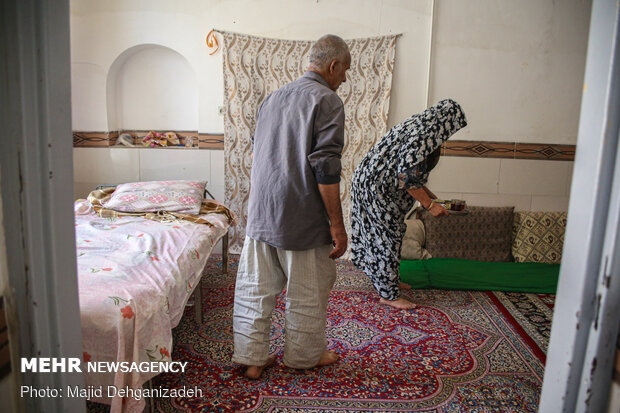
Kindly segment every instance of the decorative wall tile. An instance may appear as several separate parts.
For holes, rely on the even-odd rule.
[[[73,147],[105,147],[110,146],[110,132],[73,132]]]
[[[517,143],[515,150],[515,159],[530,159],[553,160],[565,160],[573,161],[575,154],[575,145],[569,145],[541,144],[534,143],[530,144],[522,143]]]
[[[91,132],[73,131],[73,147],[98,147],[115,146],[117,137],[122,133],[130,134],[134,139],[133,145],[142,146],[142,137],[146,136],[151,131],[147,130],[126,130],[122,131],[102,132]],[[173,131],[178,135],[181,145],[186,146],[186,138],[191,138],[191,147],[203,149],[218,149],[223,150],[223,135],[219,134],[210,134],[206,133],[200,134],[196,131]],[[171,131],[161,131],[158,130],[154,132],[166,133]]]
[[[574,160],[575,152],[576,148],[575,145],[564,145],[537,143],[499,142],[473,141],[461,141],[455,140],[444,143],[442,153],[446,156],[454,156],[484,158],[532,159],[570,161]]]
[[[572,161],[575,155],[576,145],[562,145],[537,143],[498,142],[476,141],[463,141],[455,140],[446,142],[442,147],[442,155],[450,157],[497,158]],[[114,146],[119,133],[128,133],[136,138],[135,143],[141,145],[140,137],[146,135],[149,131],[137,131],[88,132],[78,131],[73,132],[73,147],[91,147]],[[175,131],[179,136],[183,145],[185,145],[185,137],[191,137],[193,141],[193,146],[201,149],[224,150],[224,134],[212,133],[199,133],[195,131]]]
[[[222,150],[223,152],[224,146],[224,134],[206,134],[201,133],[199,136],[198,147],[201,149],[205,149]]]
[[[443,146],[443,155],[448,156],[472,157],[495,158],[514,158],[515,143],[484,142],[480,141],[446,141]]]

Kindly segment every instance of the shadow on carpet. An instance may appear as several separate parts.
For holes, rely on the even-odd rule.
[[[162,412],[316,412],[339,411],[347,412],[408,411],[440,412],[501,411],[536,412],[541,388],[554,301],[554,295],[469,291],[433,290],[404,291],[403,295],[419,305],[416,310],[402,311],[378,304],[378,296],[366,276],[347,261],[338,262],[338,278],[330,297],[327,328],[328,348],[341,354],[340,360],[334,365],[308,370],[292,370],[282,364],[284,337],[284,296],[278,299],[271,336],[271,351],[277,355],[276,364],[264,372],[262,379],[253,381],[243,377],[243,368],[230,362],[232,351],[232,312],[234,284],[238,256],[232,256],[229,276],[220,275],[218,256],[209,259],[203,292],[204,324],[196,325],[190,307],[174,332],[173,361],[189,362],[185,374],[162,374],[153,380],[153,388],[200,388],[203,396],[194,398],[155,398],[155,410]],[[103,406],[89,403],[89,412],[100,411]]]

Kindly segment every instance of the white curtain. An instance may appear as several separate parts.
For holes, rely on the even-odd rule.
[[[226,205],[237,213],[240,218],[238,225],[231,230],[230,252],[239,254],[244,240],[250,184],[251,158],[251,147],[250,138],[254,131],[257,111],[264,98],[280,87],[300,77],[307,67],[307,56],[313,41],[284,40],[264,38],[228,32],[218,31],[223,39],[223,64],[225,107],[224,128]],[[345,105],[345,143],[342,160],[341,198],[346,229],[350,234],[350,185],[356,165],[367,152],[386,132],[392,76],[397,35],[346,40],[352,56],[351,68],[347,73],[347,82],[342,84],[337,91]]]

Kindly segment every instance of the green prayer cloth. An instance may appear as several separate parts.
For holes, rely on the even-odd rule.
[[[556,294],[560,265],[556,264],[501,262],[484,262],[459,259],[439,258],[433,258],[428,260],[401,260],[400,267],[400,279],[414,288],[425,288],[471,290],[511,291],[519,292]]]

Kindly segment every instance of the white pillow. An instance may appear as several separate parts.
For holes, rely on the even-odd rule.
[[[178,180],[176,181],[158,181],[127,183],[118,185],[108,201],[103,204],[104,208],[110,209],[122,212],[146,212],[165,211],[198,215],[203,198],[206,181],[188,181]]]
[[[425,240],[425,230],[422,221],[417,219],[404,220],[407,226],[405,235],[403,240],[401,252],[401,259],[408,260],[413,260],[428,259],[432,258],[431,254],[423,247]]]

